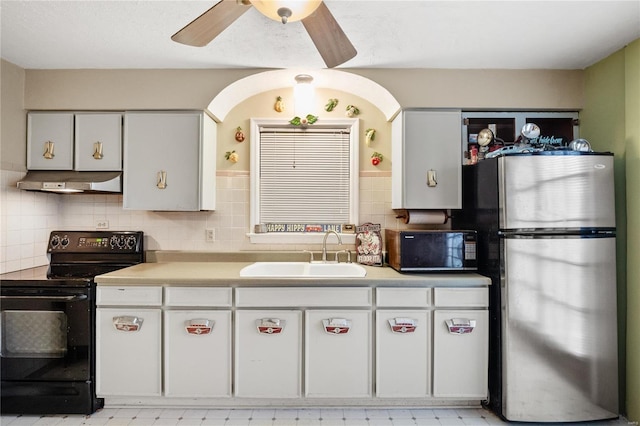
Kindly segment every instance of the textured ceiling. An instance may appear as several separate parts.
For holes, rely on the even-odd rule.
[[[612,1],[462,1],[395,0],[369,1],[325,0],[327,5],[359,53],[339,68],[578,69],[582,69],[602,59],[640,36],[640,0]],[[196,48],[171,42],[170,36],[214,4],[217,0],[153,0],[67,1],[1,0],[1,58],[27,69],[143,68],[325,68],[324,64],[300,22],[293,22],[286,25],[268,19],[252,8],[206,47]]]

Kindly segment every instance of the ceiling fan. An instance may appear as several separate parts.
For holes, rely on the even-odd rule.
[[[221,33],[248,10],[252,6],[269,18],[285,23],[300,20],[308,33],[328,68],[332,68],[341,64],[356,56],[357,52],[323,1],[319,0],[222,0],[174,34],[171,39],[176,42],[197,47],[205,46]]]

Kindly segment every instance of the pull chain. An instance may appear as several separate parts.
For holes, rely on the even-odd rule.
[[[293,159],[292,168],[295,169],[296,167],[296,146],[296,134],[294,131],[293,146]]]

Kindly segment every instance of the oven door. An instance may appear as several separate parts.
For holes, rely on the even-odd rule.
[[[92,288],[10,287],[1,287],[0,340],[2,399],[2,412],[68,413],[93,411],[95,366],[93,361],[95,348],[94,329],[95,325],[94,292]]]

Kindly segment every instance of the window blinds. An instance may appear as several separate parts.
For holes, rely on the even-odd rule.
[[[261,128],[260,139],[260,174],[259,185],[260,223],[349,223],[350,199],[350,138],[348,130],[324,129],[275,129]]]

